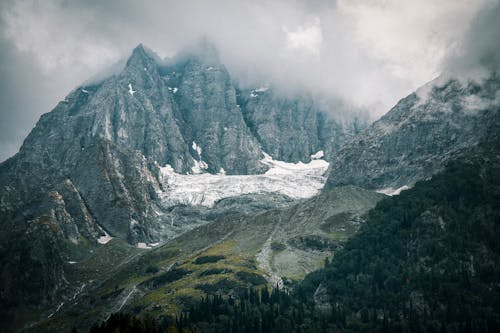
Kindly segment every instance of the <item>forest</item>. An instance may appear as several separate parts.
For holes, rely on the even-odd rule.
[[[215,294],[204,298],[177,317],[147,318],[126,314],[114,314],[107,321],[93,326],[90,333],[109,332],[306,332],[500,332],[500,242],[500,167],[497,143],[487,146],[483,146],[448,164],[444,171],[425,181],[420,181],[411,189],[381,201],[368,214],[366,223],[324,267],[310,274],[301,282],[288,289],[248,289],[241,294],[228,297]]]

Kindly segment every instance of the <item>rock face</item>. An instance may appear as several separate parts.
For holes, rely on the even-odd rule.
[[[164,190],[159,179],[159,166],[170,165],[179,174],[207,172],[245,175],[265,172],[268,167],[261,162],[266,148],[285,161],[310,160],[310,155],[321,149],[330,152],[359,129],[355,120],[344,128],[335,121],[320,113],[311,100],[292,101],[275,97],[245,102],[245,112],[237,103],[236,90],[225,67],[219,62],[215,51],[206,45],[197,53],[185,54],[168,63],[160,62],[153,53],[140,45],[133,52],[121,73],[110,77],[99,83],[86,85],[76,89],[51,112],[43,115],[24,143],[19,153],[1,166],[0,184],[4,190],[1,195],[1,219],[12,221],[12,216],[21,213],[23,205],[33,200],[33,193],[44,195],[55,189],[66,204],[84,209],[88,214],[72,212],[67,214],[78,228],[67,239],[78,240],[79,234],[94,238],[106,232],[134,243],[138,241],[152,241],[152,231],[158,227],[153,203],[158,199],[157,194]],[[69,187],[74,194],[70,197],[56,189]],[[271,114],[274,119],[266,119],[266,114]]]
[[[308,161],[317,150],[334,151],[344,137],[350,136],[355,125],[337,126],[337,120],[319,120],[320,116],[311,101],[303,102],[274,98],[258,102],[246,101],[244,111],[238,104],[237,89],[225,67],[219,62],[216,51],[207,44],[195,52],[186,53],[168,62],[162,61],[140,44],[133,52],[121,72],[95,83],[88,83],[74,90],[50,112],[42,116],[15,156],[0,165],[0,270],[1,282],[0,307],[12,308],[14,302],[52,302],[57,291],[65,284],[63,265],[69,247],[98,246],[98,240],[107,235],[125,240],[131,244],[156,242],[167,221],[158,217],[176,210],[162,212],[159,194],[169,195],[161,180],[160,168],[168,164],[178,174],[214,173],[243,175],[264,173],[268,167],[261,162],[267,149],[286,161]],[[262,204],[256,201],[267,199],[257,196],[251,200],[236,200],[234,205],[214,214],[195,208],[194,212],[204,211],[196,218],[190,218],[191,210],[182,207],[179,222],[187,220],[204,223],[227,211],[252,211],[276,202],[277,207],[290,200],[286,198]],[[276,117],[268,130],[262,121],[267,107]],[[346,132],[338,137],[329,135],[343,128]],[[38,287],[32,289],[22,287],[26,284]],[[177,222],[178,233],[185,231]],[[247,201],[250,207],[241,207]]]
[[[418,180],[425,179],[442,169],[447,160],[462,148],[476,145],[490,133],[499,124],[500,112],[500,79],[497,74],[493,74],[479,83],[470,81],[465,83],[453,79],[449,80],[439,79],[426,85],[402,100],[382,118],[374,123],[351,142],[338,151],[336,158],[331,164],[330,176],[325,187],[327,190],[339,185],[352,184],[371,189],[395,190],[403,186],[410,186]]]
[[[357,134],[368,125],[368,116],[359,110],[355,110],[337,101],[329,100],[317,100],[304,93],[298,94],[292,99],[284,97],[268,86],[264,86],[254,89],[239,90],[238,100],[249,128],[262,145],[263,150],[277,159],[292,162],[309,161],[311,155],[321,150],[323,151],[327,160],[333,159],[335,153],[345,142],[349,141]]]

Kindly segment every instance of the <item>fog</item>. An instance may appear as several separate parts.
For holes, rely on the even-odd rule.
[[[456,71],[481,65],[498,66],[499,31],[498,16],[499,0],[452,0],[434,1],[368,0],[308,1],[304,0],[200,1],[66,0],[4,0],[0,6],[0,161],[14,154],[41,114],[47,112],[74,87],[128,55],[137,44],[143,43],[162,57],[171,57],[203,37],[211,40],[217,48],[221,59],[235,79],[248,85],[270,82],[278,86],[300,89],[340,99],[350,104],[367,108],[375,118],[389,110],[398,100],[444,71]]]

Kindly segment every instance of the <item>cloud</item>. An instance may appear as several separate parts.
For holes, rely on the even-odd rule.
[[[221,59],[234,77],[243,84],[252,85],[270,81],[287,88],[311,90],[319,94],[337,97],[353,105],[369,107],[376,116],[387,111],[397,100],[440,73],[445,68],[457,66],[478,56],[472,49],[488,50],[490,38],[499,46],[497,30],[491,30],[494,16],[483,16],[472,23],[477,13],[499,2],[491,0],[430,0],[412,1],[390,0],[294,0],[256,1],[146,0],[86,0],[5,0],[0,3],[0,99],[0,160],[9,155],[33,126],[41,113],[47,112],[74,87],[127,55],[138,43],[143,43],[163,57],[173,55],[205,35],[217,45]],[[455,54],[468,54],[461,58]]]
[[[481,10],[471,23],[465,35],[446,56],[444,60],[444,67],[449,71],[459,73],[476,72],[478,68],[490,71],[500,71],[500,1],[490,1]]]
[[[320,19],[316,17],[310,25],[302,26],[298,26],[295,31],[291,31],[284,25],[283,30],[286,34],[287,46],[292,49],[302,51],[314,56],[319,57],[320,53],[320,49],[322,45],[323,39],[322,31],[320,21]]]

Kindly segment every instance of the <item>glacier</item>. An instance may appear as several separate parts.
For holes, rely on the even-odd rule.
[[[306,199],[318,194],[326,182],[326,172],[329,166],[328,162],[321,158],[323,154],[319,153],[311,155],[312,159],[309,163],[292,163],[276,160],[264,152],[264,157],[260,162],[270,168],[264,174],[248,175],[226,175],[222,172],[215,174],[206,173],[194,174],[179,174],[168,164],[160,168],[160,177],[164,190],[158,192],[162,205],[166,208],[178,205],[199,205],[207,207],[212,207],[218,201],[225,198],[234,197],[246,194],[261,193],[279,193],[294,199]]]

